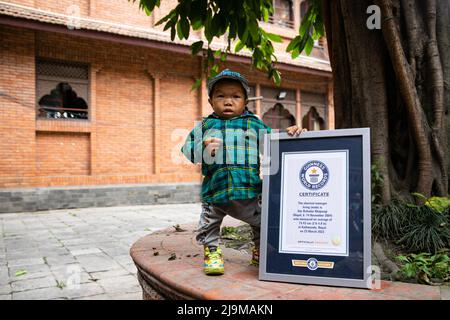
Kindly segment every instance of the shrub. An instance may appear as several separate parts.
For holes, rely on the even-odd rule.
[[[416,278],[420,282],[430,284],[432,279],[435,278],[439,279],[443,281],[448,281],[450,276],[450,267],[449,263],[450,259],[448,255],[443,252],[441,252],[434,255],[428,253],[412,254],[407,256],[399,255],[396,260],[402,264],[400,271],[407,278]]]
[[[378,205],[374,205],[372,211],[372,230],[375,236],[386,239],[397,239],[402,233],[402,231],[408,223],[407,219],[408,215],[407,211],[409,208],[404,204],[397,200],[393,200],[390,204],[386,206]]]
[[[447,205],[447,198],[443,198],[433,197],[424,201],[424,205],[419,206],[394,200],[388,206],[374,205],[372,217],[372,229],[375,237],[396,241],[397,243],[405,246],[409,252],[425,252],[435,253],[441,249],[450,245],[449,209]]]
[[[427,252],[434,253],[444,248],[450,244],[450,229],[448,225],[448,214],[438,212],[428,206],[424,205],[419,207],[411,208],[408,211],[409,221],[402,230],[402,235],[398,242],[406,247],[413,252],[425,251]]]

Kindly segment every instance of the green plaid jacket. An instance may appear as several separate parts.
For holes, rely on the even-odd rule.
[[[221,119],[214,113],[203,119],[190,133],[181,149],[182,153],[193,163],[201,163],[203,179],[201,194],[202,201],[209,203],[223,203],[233,200],[254,198],[261,194],[262,184],[259,174],[260,170],[259,147],[263,145],[264,133],[271,133],[271,128],[266,125],[253,113],[245,109],[242,115],[227,120]],[[214,158],[210,157],[204,149],[203,140],[213,137],[223,139],[222,149],[217,152]]]

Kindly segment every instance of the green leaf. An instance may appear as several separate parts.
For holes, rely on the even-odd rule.
[[[155,6],[160,6],[160,0],[141,0],[139,6],[139,8],[144,10],[145,11],[147,15],[151,15],[152,11],[153,11]]]
[[[301,40],[298,46],[298,49],[300,53],[303,51],[308,40],[309,36],[304,36]]]
[[[278,70],[274,70],[273,75],[273,77],[272,75],[274,81],[277,86],[280,86],[281,82],[281,74]]]
[[[62,289],[67,286],[66,285],[63,281],[62,281],[56,280],[57,285],[56,286],[61,289]]]
[[[27,274],[27,271],[25,270],[19,270],[15,272],[15,276],[17,277],[20,276]]]
[[[198,30],[203,27],[203,24],[201,20],[197,20],[193,22],[192,23],[191,25],[193,30]]]
[[[291,57],[292,59],[296,59],[300,54],[299,50],[297,49],[299,48],[294,48],[296,49],[292,50]]]
[[[309,56],[311,53],[314,47],[314,41],[309,35],[305,45],[305,53]]]
[[[176,30],[174,26],[172,26],[171,29],[171,41],[174,41],[176,34]]]
[[[172,19],[166,23],[163,29],[163,31],[165,31],[170,28],[174,26],[176,22],[176,20],[172,20]]]
[[[425,205],[435,210],[440,213],[442,213],[446,211],[450,206],[450,198],[446,197],[438,197],[434,196],[426,200]]]
[[[245,47],[245,44],[241,41],[239,40],[236,45],[235,47],[235,51],[236,53],[240,51],[241,50]]]
[[[311,23],[309,21],[305,20],[304,20],[301,25],[299,30],[299,34],[302,38],[307,32],[307,30],[308,32],[311,26]]]
[[[267,36],[271,41],[279,43],[282,43],[283,41],[280,35],[275,34],[271,33],[266,33]]]
[[[301,37],[300,36],[296,36],[288,45],[286,49],[286,52],[290,52],[291,51],[300,43],[301,39]]]
[[[225,62],[227,58],[227,54],[228,53],[224,52],[222,53],[220,58],[221,62]]]
[[[264,8],[262,11],[263,19],[264,22],[268,22],[269,16],[269,10]]]
[[[258,38],[258,27],[256,23],[255,22],[247,21],[249,22],[247,27],[248,27],[249,32],[254,41],[256,41]]]
[[[181,27],[181,25],[180,20],[176,25],[176,31],[179,39],[182,40],[184,36],[183,31]]]
[[[219,74],[219,66],[217,65],[213,65],[211,68],[210,73],[210,77],[213,77]]]
[[[144,11],[148,17],[149,16],[152,14],[152,13],[153,12],[146,7],[144,7]]]
[[[172,10],[171,12],[162,18],[157,22],[156,22],[155,26],[158,26],[165,22],[169,20],[171,20],[175,17],[176,19],[177,13],[176,15],[176,10]]]
[[[203,45],[203,41],[198,41],[194,43],[189,47],[191,47],[191,51],[192,55],[196,55],[198,54],[201,49],[202,51]]]
[[[181,29],[185,39],[187,39],[189,38],[190,28],[189,23],[187,19],[188,18],[183,17],[182,19],[181,17],[179,24],[180,22]]]
[[[191,91],[193,91],[197,89],[201,86],[201,78],[197,79],[196,80],[192,86],[191,89]]]
[[[245,30],[242,37],[241,36],[241,41],[246,44],[249,36],[249,32],[248,29],[245,29]]]
[[[408,278],[410,278],[414,277],[416,273],[412,265],[413,264],[406,264],[402,269],[402,270]]]
[[[209,10],[208,13],[204,23],[204,35],[210,44],[214,35],[212,32],[212,26],[211,22],[212,18],[211,13]]]
[[[407,257],[403,255],[400,255],[396,257],[396,260],[402,263],[405,263],[409,261],[408,257]]]
[[[427,199],[425,196],[420,193],[415,192],[410,194],[422,200],[426,201]]]

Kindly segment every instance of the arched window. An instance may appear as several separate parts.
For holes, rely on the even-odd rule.
[[[315,107],[311,107],[308,113],[303,117],[302,122],[302,127],[307,129],[310,131],[324,130],[325,128],[325,122],[323,118],[321,118]]]
[[[88,106],[85,100],[77,96],[77,94],[67,82],[61,82],[48,94],[44,95],[39,101],[39,117],[52,118],[82,119],[88,119]]]
[[[290,126],[295,125],[296,121],[294,116],[286,109],[285,109],[281,103],[277,103],[263,115],[263,122],[273,129],[278,129],[283,130]]]
[[[37,109],[37,118],[66,119],[88,119],[89,111],[89,70],[87,64],[76,62],[57,61],[37,58],[36,63],[36,77],[37,83],[36,87]]]

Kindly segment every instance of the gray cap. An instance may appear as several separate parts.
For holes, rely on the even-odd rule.
[[[214,85],[219,81],[225,79],[229,79],[239,81],[243,87],[247,98],[249,96],[250,90],[248,82],[240,73],[226,69],[207,81],[207,86],[208,96],[211,96]]]

